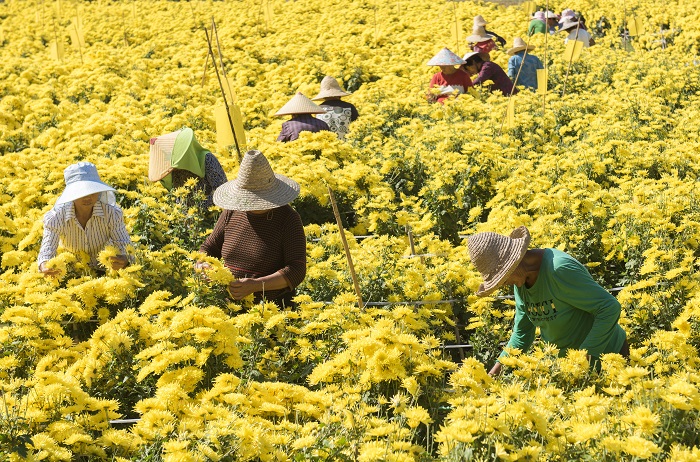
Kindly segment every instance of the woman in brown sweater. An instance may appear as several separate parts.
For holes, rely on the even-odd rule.
[[[238,279],[229,284],[229,292],[237,300],[253,293],[257,302],[263,300],[272,301],[281,306],[290,306],[295,293],[294,289],[303,281],[306,273],[306,241],[301,216],[288,204],[299,195],[299,185],[294,181],[280,174],[275,174],[265,156],[260,151],[248,151],[243,158],[237,178],[222,185],[214,192],[214,204],[224,208],[212,232],[201,246],[200,251],[212,257],[223,259],[225,264]],[[198,268],[206,269],[207,263],[197,263]]]

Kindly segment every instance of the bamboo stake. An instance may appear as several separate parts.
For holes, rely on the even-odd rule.
[[[349,248],[345,235],[340,215],[334,196],[333,192],[329,185],[327,185],[329,195],[333,210],[336,220],[348,263],[349,268],[358,300],[358,303],[361,310],[364,306],[360,289]]]
[[[547,57],[548,45],[549,27],[546,23],[546,30],[544,48],[544,58],[545,80],[545,89],[542,95],[542,113],[543,121],[545,116],[546,106],[546,102],[548,82],[548,70]],[[549,0],[547,0],[546,5],[546,11],[549,12]],[[529,44],[529,38],[528,41]]]
[[[566,91],[566,87],[568,82],[568,78],[570,73],[571,66],[572,66],[575,48],[575,44],[574,43],[574,48],[572,51],[569,61],[566,74],[562,92],[562,97],[565,95]],[[580,19],[577,24],[575,37],[578,39],[578,32],[580,28]]]
[[[233,96],[234,95],[233,90],[230,86],[230,83],[228,79],[223,60],[223,55],[221,49],[218,33],[218,29],[215,22],[212,17],[212,30],[216,40],[217,48],[222,75],[224,77],[224,81],[229,91],[229,94]],[[239,143],[237,137],[232,121],[233,119],[230,113],[230,109],[227,103],[226,108],[229,120],[231,123],[232,133],[240,162],[242,155],[240,149]],[[214,58],[212,55],[212,61]],[[215,61],[212,62],[215,64]],[[224,97],[225,100],[225,94]]]
[[[216,60],[212,46],[212,39],[209,34],[206,27],[203,27],[206,37],[208,46],[208,50],[212,60],[216,74],[220,89],[224,102],[229,123],[236,143],[236,147],[238,156],[239,163],[241,160],[241,154],[239,146],[236,138],[234,125],[233,122],[228,103],[224,89],[218,66],[216,64]],[[212,25],[214,25],[214,20],[212,17]]]
[[[406,225],[406,227],[405,227],[409,241],[411,256],[416,256],[414,243],[412,231],[410,225]],[[421,264],[425,264],[425,259],[423,254],[419,256],[420,258]]]

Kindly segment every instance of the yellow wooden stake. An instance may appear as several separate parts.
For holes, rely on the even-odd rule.
[[[631,17],[628,21],[628,31],[631,36],[636,36],[641,35],[644,31],[644,24],[640,18],[636,17]]]
[[[63,44],[57,39],[52,41],[50,45],[50,53],[54,60],[59,61],[59,62],[63,61],[64,55],[64,48]]]
[[[512,96],[508,99],[507,114],[507,125],[509,129],[511,129],[515,127],[515,100],[513,96]]]
[[[226,112],[226,107],[222,105],[215,107],[214,112],[216,126],[217,140],[217,145],[223,148],[234,145],[238,141],[239,148],[244,151],[246,146],[246,139],[242,115],[240,109],[237,104],[229,104],[229,113]],[[231,130],[231,125],[229,121],[229,114],[233,122],[236,138]]]
[[[542,94],[546,94],[548,89],[547,86],[548,78],[548,74],[546,69],[537,69],[537,83],[538,87],[537,89],[537,93]]]
[[[579,40],[569,40],[566,45],[566,48],[564,54],[564,60],[571,63],[576,62],[580,57],[582,51],[584,47],[584,42]]]

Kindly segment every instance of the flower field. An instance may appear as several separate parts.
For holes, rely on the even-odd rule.
[[[424,65],[443,46],[464,55],[474,15],[481,14],[508,43],[525,34],[529,17],[523,6],[478,2],[293,0],[149,1],[5,0],[0,11],[0,461],[350,461],[623,460],[700,461],[700,119],[700,9],[691,1],[550,0],[549,9],[582,11],[597,42],[572,63],[564,59],[564,34],[530,38],[549,71],[547,94],[521,91],[515,98],[512,124],[507,119],[508,98],[479,88],[439,106],[425,101],[434,68]],[[217,146],[215,109],[224,104],[205,38],[215,19],[223,62],[243,117],[247,147],[263,151],[275,170],[300,182],[302,194],[293,204],[306,224],[308,268],[295,309],[228,300],[225,288],[231,274],[216,260],[208,282],[193,271],[199,247],[219,213],[187,208],[161,186],[147,181],[149,138],[187,126],[193,128],[201,144],[216,154],[231,180],[239,168],[235,146]],[[617,294],[631,347],[631,359],[606,354],[600,371],[590,371],[584,350],[561,356],[547,343],[503,359],[505,374],[496,379],[487,375],[512,327],[513,305],[508,297],[475,298],[481,278],[470,263],[464,237],[478,231],[508,232],[522,224],[531,229],[534,247],[557,247],[580,259],[602,285]],[[44,216],[64,189],[63,168],[81,159],[95,163],[104,182],[114,186],[133,242],[134,265],[99,278],[81,256],[62,252],[50,263],[63,270],[60,279],[44,278],[36,269]],[[283,119],[271,116],[298,91],[312,98],[325,74],[337,77],[361,113],[343,142],[330,132],[306,133],[291,143],[276,143]],[[359,308],[326,187],[336,195],[365,306]],[[618,31],[632,17],[644,27],[625,44]],[[497,49],[491,59],[505,68],[509,55]]]

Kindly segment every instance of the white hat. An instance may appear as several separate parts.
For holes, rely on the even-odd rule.
[[[555,13],[551,11],[546,11],[545,16],[546,19],[559,19],[558,15]]]
[[[213,202],[224,209],[241,211],[268,210],[288,204],[300,194],[300,185],[284,175],[274,173],[267,159],[260,151],[252,150],[247,152],[241,162],[237,178],[218,187],[215,191],[213,197]]]
[[[67,167],[64,171],[64,177],[66,186],[63,192],[56,202],[56,205],[70,202],[95,193],[105,193],[100,195],[100,201],[107,203],[114,204],[114,189],[101,181],[95,165],[89,162],[78,162]]]
[[[274,116],[278,116],[300,114],[321,114],[325,113],[325,110],[316,104],[310,99],[300,92],[298,92],[295,96],[282,107]]]
[[[574,17],[566,17],[560,27],[560,31],[567,31],[574,28],[579,27],[580,27],[580,22]]]
[[[427,65],[432,66],[438,66],[442,65],[446,66],[455,65],[460,65],[464,64],[461,58],[453,52],[447,48],[444,48],[439,52],[432,58],[428,61]]]
[[[472,57],[481,54],[478,52],[467,52],[462,59],[466,62],[465,63]]]

